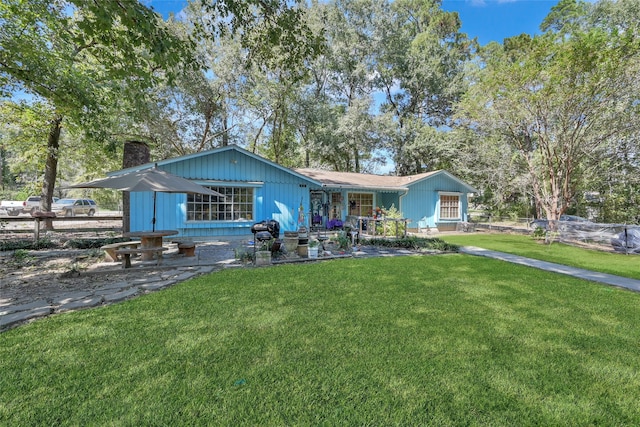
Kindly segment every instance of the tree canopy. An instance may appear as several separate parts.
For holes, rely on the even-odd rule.
[[[616,146],[640,130],[638,119],[638,65],[639,39],[633,30],[610,25],[603,19],[593,23],[587,23],[589,6],[582,2],[562,1],[554,8],[544,23],[545,33],[534,38],[524,35],[505,40],[504,45],[492,44],[481,51],[481,65],[474,75],[473,82],[459,107],[460,117],[478,136],[498,144],[517,158],[528,181],[528,194],[533,197],[538,215],[555,220],[577,202],[581,191],[587,191],[586,182],[593,182],[595,172],[601,173],[605,160],[618,157],[616,163],[623,160]]]
[[[584,208],[586,193],[598,193],[607,200],[598,213],[601,219],[631,221],[640,217],[638,165],[640,8],[636,0],[560,0],[541,23],[541,35],[525,34],[481,47],[462,32],[458,13],[442,11],[440,0],[348,0],[312,1],[260,0],[190,1],[182,14],[164,20],[140,1],[96,2],[92,0],[5,0],[0,6],[0,92],[2,96],[0,145],[3,185],[14,188],[37,177],[48,201],[60,180],[87,179],[118,167],[122,144],[129,139],[149,143],[154,158],[160,159],[236,143],[286,166],[315,167],[358,172],[386,171],[401,175],[446,168],[483,189],[484,209],[528,213],[531,206],[538,216],[554,217]],[[92,164],[78,159],[91,152]]]

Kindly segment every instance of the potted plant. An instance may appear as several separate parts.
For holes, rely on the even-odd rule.
[[[255,256],[254,264],[257,266],[270,265],[271,263],[271,257],[272,253],[271,248],[271,241],[266,241],[261,244],[260,248],[256,251]]]
[[[318,257],[319,247],[319,241],[314,239],[310,239],[308,243],[308,257],[311,258],[316,258]]]

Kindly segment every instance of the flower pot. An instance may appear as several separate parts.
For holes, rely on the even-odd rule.
[[[298,237],[301,239],[307,239],[308,237],[308,231],[306,227],[300,227],[298,231]]]
[[[271,252],[269,251],[257,251],[255,255],[255,265],[258,266],[270,265],[271,263]]]
[[[308,247],[308,257],[311,258],[318,258],[319,249],[316,245],[315,247]]]
[[[286,252],[290,254],[295,252],[298,245],[298,238],[297,236],[292,238],[290,237],[285,237],[284,240],[284,244]]]
[[[305,258],[308,257],[308,244],[299,244],[297,248],[298,255]]]

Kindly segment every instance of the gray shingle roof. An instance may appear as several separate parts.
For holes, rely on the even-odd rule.
[[[295,172],[320,182],[326,186],[333,187],[368,188],[369,189],[406,189],[408,185],[438,173],[439,171],[434,171],[416,175],[406,176],[398,176],[380,175],[330,171],[322,170],[301,168],[303,169],[294,169]]]

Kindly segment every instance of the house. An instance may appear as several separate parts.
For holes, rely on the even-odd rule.
[[[404,177],[336,172],[308,169],[289,169],[236,146],[227,146],[212,150],[160,161],[116,172],[114,175],[150,167],[156,164],[158,168],[193,181],[225,195],[224,199],[214,196],[162,193],[157,194],[156,208],[157,216],[156,229],[178,230],[181,237],[217,237],[250,235],[252,225],[263,220],[277,220],[281,231],[295,231],[302,225],[327,225],[330,220],[344,220],[348,215],[369,217],[376,207],[394,207],[409,219],[408,228],[418,229],[418,222],[429,227],[452,225],[467,219],[467,195],[478,191],[446,171],[437,171]],[[153,197],[151,193],[133,191],[130,195],[130,231],[150,230],[153,208]]]

